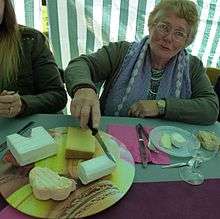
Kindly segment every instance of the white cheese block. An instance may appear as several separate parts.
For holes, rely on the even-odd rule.
[[[35,167],[30,171],[29,176],[29,181],[33,191],[34,197],[40,200],[46,200],[50,199],[57,200],[63,200],[67,198],[71,192],[75,190],[76,188],[76,184],[74,180],[59,176],[57,173],[48,168],[44,167]]]
[[[9,149],[15,158],[19,165],[23,166],[24,165],[29,164],[48,157],[53,155],[57,153],[58,146],[55,141],[46,130],[42,127],[36,127],[32,129],[31,137],[25,137],[18,134],[14,134],[7,136],[7,145]]]
[[[112,173],[116,166],[116,164],[105,155],[102,155],[89,160],[84,161],[79,164],[77,170],[77,174],[79,178],[82,182],[83,184],[87,184],[104,176],[108,175]]]

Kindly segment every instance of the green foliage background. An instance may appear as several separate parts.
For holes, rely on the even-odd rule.
[[[48,38],[48,16],[47,9],[46,5],[42,5],[42,24],[43,32]]]

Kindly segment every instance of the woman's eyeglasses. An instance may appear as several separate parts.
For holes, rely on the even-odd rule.
[[[168,34],[172,31],[172,33],[172,36],[174,40],[178,42],[182,42],[186,40],[188,35],[184,32],[176,29],[176,31],[174,28],[173,32],[172,29],[173,29],[172,26],[162,22],[160,22],[155,25],[157,30],[163,35],[165,36],[170,35]]]

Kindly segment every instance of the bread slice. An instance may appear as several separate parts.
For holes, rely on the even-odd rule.
[[[39,126],[32,129],[31,136],[32,137],[25,137],[15,133],[11,135],[7,136],[7,145],[9,149],[15,158],[19,165],[23,166],[27,164],[29,164],[56,154],[57,152],[58,146],[55,141],[50,135],[43,127]]]
[[[35,167],[30,171],[29,176],[29,181],[31,186],[33,190],[33,193],[36,198],[40,200],[46,200],[50,199],[57,200],[63,200],[67,198],[71,192],[75,190],[76,188],[76,184],[74,180],[63,177],[61,177],[56,173],[48,168],[44,167]]]
[[[214,132],[206,131],[199,131],[197,137],[198,138],[200,142],[202,147],[208,150],[213,151],[218,150],[216,149],[220,148],[220,139]]]
[[[66,144],[65,158],[78,159],[91,159],[95,152],[95,139],[92,135],[90,130],[82,130],[81,128],[77,128],[69,127],[68,130]]]

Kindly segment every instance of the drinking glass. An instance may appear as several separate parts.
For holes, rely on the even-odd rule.
[[[213,151],[208,151],[199,147],[200,148],[189,148],[189,153],[192,154],[192,158],[187,162],[187,165],[179,168],[179,174],[181,178],[182,179],[186,182],[193,185],[199,185],[203,183],[205,178],[203,174],[200,172],[198,168],[203,164],[208,161],[214,158],[217,154],[219,150],[219,145],[216,145]]]

